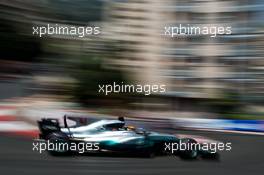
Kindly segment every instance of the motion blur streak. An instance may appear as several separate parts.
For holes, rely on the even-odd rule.
[[[84,156],[62,157],[51,157],[47,155],[34,152],[31,151],[32,147],[31,142],[28,142],[20,138],[2,137],[0,138],[1,144],[0,157],[2,174],[8,174],[19,175],[22,171],[29,175],[38,174],[61,173],[66,175],[75,174],[116,174],[163,174],[198,174],[196,175],[213,174],[219,175],[222,174],[237,174],[244,175],[251,174],[256,175],[261,174],[263,165],[263,151],[260,151],[264,145],[261,136],[230,135],[203,133],[208,136],[216,138],[220,140],[231,140],[235,149],[230,152],[221,152],[222,157],[220,162],[216,161],[183,161],[174,156],[170,157],[162,157],[151,159],[127,157],[104,157]],[[20,146],[18,150],[17,144]]]
[[[36,155],[28,148],[29,142],[18,137],[18,139],[1,135],[0,160],[0,174],[16,174],[23,172],[34,174],[47,174],[52,170],[65,173],[74,173],[115,174],[119,173],[136,174],[133,170],[138,169],[136,173],[157,174],[171,173],[204,174],[222,174],[235,169],[234,174],[261,174],[263,165],[263,136],[254,136],[254,132],[263,134],[264,104],[264,5],[263,0],[86,0],[0,0],[0,131],[6,133],[21,133],[32,136],[37,134],[36,120],[45,117],[60,118],[67,113],[98,118],[121,116],[132,118],[144,126],[148,126],[158,130],[165,130],[174,133],[181,129],[190,130],[195,134],[202,129],[212,131],[212,137],[234,142],[231,153],[223,153],[223,161],[219,164],[204,162],[181,162],[172,158],[159,158],[151,160],[120,158],[73,157],[62,159]],[[100,34],[83,37],[64,35],[47,35],[40,37],[32,34],[32,28],[38,26],[95,26],[100,28]],[[179,26],[180,24],[193,26],[231,27],[233,33],[214,36],[206,35],[197,35],[170,37],[164,36],[164,26]],[[113,84],[114,81],[119,84],[166,85],[166,93],[152,93],[146,96],[142,93],[112,93],[107,96],[103,93],[98,93],[98,85]],[[252,136],[227,134],[232,131],[252,132]],[[226,132],[213,133],[217,130]],[[18,149],[10,149],[16,145]]]

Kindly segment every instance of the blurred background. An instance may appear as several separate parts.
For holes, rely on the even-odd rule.
[[[145,0],[91,0],[87,1],[81,0],[70,1],[66,0],[43,0],[39,1],[31,0],[1,0],[0,5],[1,20],[0,33],[1,38],[0,45],[1,49],[0,62],[0,99],[34,97],[33,100],[52,100],[75,103],[75,107],[77,106],[110,112],[117,109],[127,115],[128,111],[137,111],[152,112],[159,117],[165,116],[176,117],[192,117],[262,119],[264,115],[263,80],[264,62],[263,57],[264,37],[263,33],[264,3],[260,0],[165,0],[161,1]],[[223,35],[213,38],[206,36],[196,36],[176,38],[172,38],[161,36],[165,26],[177,26],[183,24],[232,26],[232,35]],[[166,84],[167,89],[166,93],[147,96],[140,94],[114,94],[107,96],[98,93],[98,84],[112,83],[113,81],[120,82],[147,84]],[[51,24],[85,26],[99,26],[102,32],[100,36],[91,36],[83,38],[71,37],[64,35],[51,35],[40,38],[32,33],[32,26]]]
[[[107,174],[166,174],[176,172],[183,174],[260,174],[263,170],[263,136],[264,128],[264,22],[264,0],[73,0],[0,0],[0,143],[0,172],[4,174],[44,174],[58,172],[66,174],[78,173]],[[45,117],[61,118],[66,113],[72,115],[80,115],[95,118],[103,118],[123,116],[138,126],[145,127],[158,131],[187,133],[205,135],[224,142],[232,142],[232,151],[221,153],[222,162],[218,164],[203,162],[175,162],[174,158],[146,160],[136,159],[88,158],[82,157],[61,159],[33,153],[31,142],[25,141],[23,137],[9,137],[2,134],[8,132],[35,138],[38,133],[36,120]],[[170,38],[163,36],[165,26],[180,26],[178,24],[232,26],[232,35],[223,35],[212,38],[208,35]],[[54,25],[89,26],[99,26],[101,34],[82,38],[63,35],[47,35],[41,38],[33,34],[32,26],[42,26],[47,24]],[[147,95],[137,93],[113,93],[106,96],[98,92],[98,84],[113,84],[113,82],[123,82],[129,84],[166,84],[167,93]],[[198,130],[214,131],[209,133]]]

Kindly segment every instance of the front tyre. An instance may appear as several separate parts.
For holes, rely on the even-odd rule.
[[[193,139],[189,138],[185,138],[180,140],[181,144],[184,144],[186,148],[185,150],[180,150],[179,155],[180,158],[186,160],[193,160],[197,159],[198,155],[198,150],[197,150],[195,145],[197,145],[197,142]]]

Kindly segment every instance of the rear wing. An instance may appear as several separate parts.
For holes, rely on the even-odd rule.
[[[60,128],[58,119],[46,118],[42,119],[40,120],[42,121],[37,121],[40,132],[40,136],[39,134],[40,139],[44,139],[51,133],[55,132],[60,131]]]

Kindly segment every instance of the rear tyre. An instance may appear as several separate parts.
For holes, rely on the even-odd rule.
[[[61,132],[54,132],[56,133],[52,133],[47,136],[47,142],[48,140],[47,149],[48,153],[53,156],[62,156],[69,155],[70,151],[69,150],[70,145],[69,143],[69,139],[67,135]]]
[[[197,159],[198,155],[198,150],[194,147],[190,145],[194,145],[198,143],[193,139],[189,138],[183,138],[185,139],[181,139],[181,143],[184,144],[189,145],[189,149],[182,150],[179,152],[179,156],[181,159],[188,160],[193,160]]]

